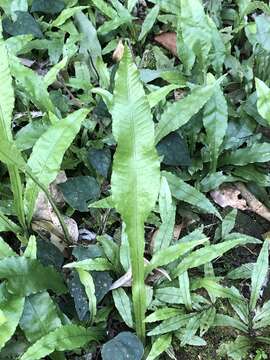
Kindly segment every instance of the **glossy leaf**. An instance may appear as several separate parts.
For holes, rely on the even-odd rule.
[[[2,349],[6,343],[12,336],[14,334],[18,324],[23,311],[24,305],[24,298],[22,297],[10,297],[4,302],[0,302],[0,307],[4,317],[5,317],[6,321],[1,324],[3,325],[0,325],[0,349]]]
[[[33,16],[31,16],[28,12],[22,11],[16,11],[16,19],[13,23],[9,18],[5,18],[3,22],[3,27],[6,33],[13,36],[28,34],[30,34],[38,38],[42,38],[43,34],[40,27],[38,23]]]
[[[20,320],[20,326],[29,342],[32,343],[36,341],[62,325],[57,313],[56,307],[48,293],[49,292],[44,292],[33,295],[26,298],[23,312],[22,316]]]
[[[10,293],[16,294],[22,296],[26,296],[46,289],[50,289],[59,294],[63,293],[66,289],[63,283],[61,275],[55,271],[52,267],[45,267],[40,264],[37,260],[28,259],[24,257],[8,257],[0,261],[0,278],[8,280],[7,284],[7,288]]]
[[[146,335],[150,336],[155,336],[179,330],[180,329],[185,327],[189,321],[195,314],[196,313],[192,313],[188,314],[185,314],[176,316],[173,318],[164,321],[159,325],[157,326]]]
[[[216,86],[216,90],[210,99],[207,103],[204,109],[203,123],[206,131],[207,139],[207,143],[210,155],[211,168],[214,173],[216,170],[218,155],[219,157],[220,148],[227,130],[228,114],[228,110],[226,100],[220,87]]]
[[[99,340],[100,333],[97,329],[91,328],[87,329],[80,326],[74,325],[67,325],[58,328],[54,331],[44,336],[27,349],[27,351],[21,356],[20,360],[38,360],[43,358],[49,355],[55,351],[68,351],[83,347],[90,342]]]
[[[102,348],[101,354],[103,360],[110,360],[116,358],[120,360],[130,359],[131,360],[141,360],[143,356],[144,351],[143,346],[139,339],[133,334],[129,332],[122,332],[111,340],[104,344]]]
[[[216,88],[215,84],[210,84],[212,85],[203,86],[195,88],[188,96],[183,99],[168,105],[167,109],[163,113],[159,122],[156,129],[155,136],[155,140],[156,144],[160,142],[161,139],[173,131],[177,130],[188,122],[191,118],[194,115],[203,107],[213,94]]]
[[[124,290],[125,289],[120,288],[112,291],[114,303],[121,317],[128,327],[133,328],[132,310],[131,306],[131,302],[128,296]]]
[[[172,338],[171,334],[166,334],[157,338],[157,340],[155,340],[153,344],[150,352],[146,359],[147,360],[153,360],[155,359],[165,351],[168,349],[171,344]]]
[[[171,308],[163,306],[163,307],[154,311],[153,313],[146,317],[145,322],[150,323],[164,320],[175,317],[175,316],[180,315],[183,311],[180,309],[175,308]]]
[[[65,5],[64,1],[60,0],[33,0],[31,10],[31,12],[39,12],[47,14],[56,14],[60,12],[64,9]]]
[[[46,187],[52,182],[54,181],[60,169],[61,163],[65,152],[72,142],[80,129],[82,121],[84,120],[88,113],[88,109],[81,109],[71,114],[64,119],[60,120],[49,128],[39,139],[33,148],[32,153],[27,163],[28,168],[29,168],[34,176]],[[28,222],[30,222],[32,218],[39,189],[37,185],[32,181],[34,180],[28,178],[25,191],[25,203],[27,210],[27,214]]]
[[[113,125],[113,133],[118,145],[114,158],[112,180],[112,195],[115,206],[125,223],[130,247],[133,279],[133,285],[132,290],[137,336],[144,337],[145,328],[144,321],[145,305],[144,268],[144,222],[154,206],[158,195],[160,180],[159,161],[154,145],[154,126],[149,104],[145,95],[144,90],[139,78],[139,73],[132,61],[132,55],[126,47],[115,81],[114,104],[112,109]]]
[[[164,100],[169,93],[174,90],[178,88],[179,86],[174,84],[170,84],[170,85],[160,87],[159,89],[152,92],[147,96],[149,104],[151,108],[155,107],[160,101]]]
[[[269,241],[265,240],[259,255],[256,263],[253,269],[251,279],[251,287],[250,306],[251,312],[255,309],[257,302],[260,296],[260,292],[262,288],[264,283],[265,283],[268,272],[269,260],[268,258],[269,254]]]

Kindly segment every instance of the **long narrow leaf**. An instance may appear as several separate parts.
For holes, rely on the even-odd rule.
[[[255,309],[257,301],[258,301],[260,294],[260,292],[264,283],[265,282],[268,271],[269,261],[268,257],[269,255],[269,240],[265,240],[258,258],[252,272],[251,283],[250,311],[251,309],[251,311]]]
[[[144,222],[154,206],[158,195],[160,180],[160,174],[158,157],[154,145],[154,126],[149,104],[145,95],[137,68],[132,62],[132,55],[126,46],[115,81],[114,102],[112,110],[113,124],[113,134],[118,144],[114,160],[112,179],[112,195],[115,206],[125,223],[130,248],[133,280],[132,287],[133,300],[137,335],[143,339],[145,330],[144,318],[146,302],[144,279]]]

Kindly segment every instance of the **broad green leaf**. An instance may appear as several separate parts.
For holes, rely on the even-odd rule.
[[[146,35],[150,32],[156,20],[160,10],[160,6],[158,5],[157,5],[153,7],[147,15],[142,25],[140,34],[138,40],[138,41],[142,41]]]
[[[258,16],[257,15],[255,19],[257,31],[256,36],[258,42],[262,47],[264,49],[268,52],[270,51],[270,42],[269,38],[270,30],[270,21],[269,16],[265,15],[266,14],[262,14]]]
[[[87,156],[88,160],[91,165],[96,171],[99,174],[106,178],[107,178],[108,174],[111,164],[111,153],[109,149],[90,149]]]
[[[241,166],[249,164],[259,162],[257,163],[263,162],[261,163],[270,161],[270,144],[266,142],[262,143],[256,143],[251,146],[241,149],[239,149],[233,152],[227,154],[223,156],[220,162],[221,165],[239,165]]]
[[[48,87],[54,83],[56,81],[58,73],[67,65],[68,58],[66,57],[64,57],[60,62],[52,67],[47,73],[44,77],[44,82],[46,87]]]
[[[195,54],[198,59],[198,63],[205,64],[212,46],[212,31],[207,20],[201,0],[181,0],[181,9],[180,20],[183,39],[186,46]]]
[[[255,264],[256,263],[246,263],[235,269],[229,272],[227,275],[228,278],[234,280],[243,279],[247,279],[251,278],[252,272],[254,268]]]
[[[198,330],[200,326],[201,313],[194,315],[188,322],[186,327],[180,337],[181,342],[181,346],[184,346],[190,343]]]
[[[156,340],[155,340],[153,344],[150,352],[146,359],[147,360],[153,360],[155,359],[165,351],[168,349],[171,344],[172,338],[171,334],[166,334],[161,336]]]
[[[160,214],[162,221],[165,221],[167,217],[167,215],[171,208],[173,204],[171,193],[166,177],[162,176],[161,179],[160,191],[159,196],[159,208]]]
[[[52,22],[51,26],[56,27],[61,27],[67,20],[73,16],[78,12],[88,8],[88,6],[76,6],[78,7],[74,7],[68,8],[63,10],[59,16]]]
[[[234,247],[247,244],[251,242],[251,239],[244,237],[239,237],[235,236],[234,240],[227,240],[215,245],[209,245],[202,248],[194,251],[183,259],[179,265],[174,269],[172,273],[175,277],[180,275],[186,271],[186,270],[200,266],[212,261],[216,258],[223,255],[226,252],[234,248]]]
[[[7,257],[16,256],[16,254],[8,244],[0,237],[0,260],[1,260]]]
[[[12,336],[14,334],[18,324],[23,311],[24,305],[24,298],[18,297],[9,297],[6,301],[2,302],[0,302],[0,308],[6,320],[1,326],[0,324],[0,349],[2,349],[6,343]]]
[[[102,235],[104,236],[98,236],[96,240],[102,244],[102,248],[108,260],[113,264],[116,269],[119,268],[120,263],[119,254],[119,248],[118,244],[114,241],[114,239],[107,235]]]
[[[33,0],[31,10],[31,12],[39,12],[47,14],[56,14],[60,12],[64,9],[65,5],[65,2],[61,0]]]
[[[16,79],[16,82],[19,86],[27,95],[31,101],[36,107],[44,112],[51,112],[55,114],[57,113],[56,109],[51,100],[45,83],[43,78],[34,71],[32,69],[28,68],[20,63],[17,58],[14,57],[10,63],[11,72],[12,76]]]
[[[100,332],[96,329],[92,328],[87,329],[83,327],[75,325],[67,325],[60,327],[46,335],[41,338],[28,348],[26,352],[21,356],[20,360],[38,360],[44,358],[49,355],[55,351],[70,351],[79,348],[83,347],[92,341],[98,341],[100,336]]]
[[[0,148],[0,161],[1,161],[7,165],[10,165],[18,168],[24,171],[26,164],[21,154],[21,153],[16,147],[15,143],[12,141],[4,140],[6,139],[1,139]]]
[[[128,0],[128,8],[129,12],[133,12],[132,11],[136,4],[137,4],[138,0]]]
[[[179,330],[179,329],[184,328],[192,317],[194,317],[195,313],[191,313],[189,314],[184,314],[176,316],[173,318],[164,321],[159,325],[154,328],[154,329],[147,333],[148,336],[155,336]]]
[[[217,188],[224,183],[231,182],[233,182],[238,179],[237,178],[233,176],[229,175],[224,175],[222,171],[218,172],[212,173],[210,173],[200,181],[200,190],[205,193],[206,193]]]
[[[263,304],[262,308],[260,308],[256,309],[256,314],[253,319],[253,329],[258,329],[266,327],[270,325],[270,301],[268,301]]]
[[[0,232],[3,232],[8,231],[12,232],[16,234],[18,234],[20,233],[22,229],[17,225],[13,222],[6,216],[0,211]]]
[[[95,292],[95,286],[93,280],[93,279],[90,273],[80,268],[76,268],[79,275],[80,280],[84,287],[88,299],[90,316],[90,323],[92,323],[96,315],[97,309],[96,299]]]
[[[62,192],[65,200],[72,208],[77,210],[81,212],[88,212],[88,203],[98,199],[100,195],[100,189],[99,185],[97,181],[94,177],[86,176],[77,176],[79,177],[68,178],[66,182],[58,185]]]
[[[117,13],[109,3],[108,3],[104,0],[91,0],[91,3],[105,15],[111,19],[114,19],[116,16],[117,18]]]
[[[7,50],[6,44],[3,39],[2,34],[2,25],[0,22],[0,51],[1,55],[0,60],[0,81],[2,85],[0,93],[0,126],[1,142],[3,138],[8,141],[12,141],[12,133],[11,129],[12,123],[12,114],[14,106],[15,99],[14,92],[12,84],[12,79],[9,66],[9,62],[10,62]],[[25,221],[23,204],[22,185],[18,169],[14,165],[9,165],[8,168],[10,179],[11,186],[14,198],[14,202],[16,210],[17,215],[22,226],[25,226]]]
[[[268,273],[269,259],[268,260],[269,252],[269,242],[270,241],[266,240],[264,242],[256,263],[253,269],[251,279],[251,288],[250,305],[250,309],[252,312],[255,308],[258,300],[260,296],[260,292],[266,279]]]
[[[259,114],[267,121],[270,126],[270,90],[268,86],[262,81],[260,79],[256,78],[256,88],[258,100],[257,101],[257,106]]]
[[[220,314],[216,314],[215,320],[213,326],[216,327],[231,327],[236,329],[242,332],[247,333],[248,331],[248,326],[243,323],[243,322],[239,320],[234,318],[227,315]]]
[[[156,128],[155,136],[155,140],[156,144],[160,142],[160,140],[171,132],[177,130],[188,122],[194,114],[195,115],[202,108],[211,97],[216,89],[216,84],[212,84],[210,85],[196,87],[188,96],[183,99],[168,105],[167,108],[162,115],[160,120]]]
[[[191,160],[188,147],[186,142],[177,132],[172,132],[161,140],[157,145],[157,150],[159,155],[162,156],[162,163],[166,165],[173,166],[191,166],[192,163]]]
[[[61,275],[58,273],[51,267],[45,267],[36,260],[28,259],[24,257],[8,257],[0,261],[0,279],[7,279],[7,289],[10,293],[25,296],[47,289],[52,289],[55,293],[60,294],[66,291]]]
[[[141,360],[143,356],[144,351],[143,346],[139,339],[133,334],[129,332],[121,332],[121,333],[103,345],[101,352],[102,360],[107,360],[116,359],[123,360],[127,359],[134,360]]]
[[[169,93],[174,90],[180,87],[178,86],[180,85],[171,84],[169,85],[160,87],[159,89],[152,92],[147,96],[149,104],[151,108],[155,107],[160,101],[164,100]]]
[[[253,182],[262,187],[269,187],[270,185],[270,174],[260,171],[256,165],[249,164],[251,165],[249,165],[238,167],[233,171],[233,175],[242,179],[249,182]]]
[[[133,328],[133,323],[131,307],[131,302],[128,296],[124,290],[125,289],[119,288],[112,291],[114,303],[121,317],[128,327]]]
[[[40,26],[33,16],[31,16],[28,12],[22,11],[16,11],[16,19],[13,23],[10,18],[5,18],[3,21],[3,30],[10,35],[15,36],[19,35],[30,34],[38,38],[43,38],[43,34],[41,30]]]
[[[144,263],[144,223],[155,204],[158,195],[160,183],[160,174],[158,157],[154,145],[154,126],[149,104],[139,77],[139,73],[136,67],[132,62],[132,56],[130,51],[126,46],[123,58],[119,66],[115,81],[114,100],[112,111],[113,123],[113,134],[117,144],[117,149],[114,158],[112,180],[112,195],[116,210],[120,213],[125,224],[130,248],[133,280],[133,285],[132,289],[136,329],[138,336],[143,338],[145,330],[144,320],[145,308]]]
[[[216,90],[210,99],[205,105],[204,110],[203,123],[206,131],[207,139],[207,143],[210,154],[210,159],[212,172],[216,172],[217,160],[219,156],[220,148],[227,130],[228,114],[228,110],[226,100],[220,87],[217,85]]]
[[[62,325],[55,306],[47,291],[30,296],[25,299],[25,303],[23,312],[22,316],[20,320],[20,326],[29,342],[32,343],[36,341]]]
[[[180,309],[174,308],[165,307],[165,306],[159,309],[158,309],[151,314],[145,318],[145,322],[148,323],[150,323],[165,320],[171,318],[172,318],[183,313],[184,312]]]
[[[88,259],[76,262],[70,263],[65,265],[64,268],[78,268],[82,269],[86,271],[100,271],[113,270],[112,264],[106,259],[102,258],[98,258],[94,259]]]
[[[50,183],[54,181],[60,169],[61,163],[65,152],[71,144],[80,129],[82,122],[86,117],[89,111],[86,109],[81,109],[69,115],[64,119],[59,120],[57,123],[49,127],[47,131],[40,137],[33,148],[32,154],[28,160],[27,165],[35,177],[46,187],[48,187]],[[32,218],[39,189],[36,183],[34,183],[32,179],[28,178],[25,191],[25,203],[27,210],[27,214],[28,222],[30,222]]]
[[[197,207],[207,213],[215,214],[218,218],[221,218],[220,214],[208,199],[201,193],[197,189],[186,183],[181,179],[175,175],[167,172],[163,172],[163,174],[167,179],[173,196],[177,199],[188,203]]]
[[[114,208],[114,204],[113,201],[112,196],[109,196],[107,197],[92,203],[87,207],[91,208],[95,208],[110,209]]]
[[[121,242],[119,254],[121,264],[124,270],[127,272],[131,269],[130,250],[129,246],[128,237],[127,237],[125,224],[123,222],[122,226],[121,237]]]
[[[190,288],[190,284],[188,272],[187,271],[178,276],[180,277],[179,278],[178,277],[179,283],[180,293],[182,298],[185,306],[188,311],[191,311],[192,309],[192,304]],[[193,335],[195,335],[194,333]]]
[[[209,309],[205,310],[202,314],[200,321],[200,336],[203,336],[212,326],[214,322],[216,315],[216,311],[215,307],[210,307]]]
[[[159,301],[164,302],[170,304],[183,304],[183,300],[181,296],[180,289],[175,287],[166,287],[162,288],[158,288],[155,292],[155,296]]]
[[[160,267],[168,264],[176,260],[194,248],[208,241],[208,238],[204,237],[197,240],[186,242],[179,241],[179,243],[166,248],[160,250],[155,253],[146,269],[148,269],[145,271],[149,272],[158,267]]]
[[[252,350],[253,346],[250,341],[249,337],[242,336],[238,336],[234,342],[230,341],[232,342],[225,343],[221,345],[218,351],[218,354],[222,356],[227,356],[234,360],[244,360],[246,359],[248,355],[250,350]]]

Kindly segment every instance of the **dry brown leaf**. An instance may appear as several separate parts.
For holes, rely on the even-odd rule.
[[[175,225],[174,229],[173,236],[174,241],[177,241],[179,238],[183,229],[184,225],[184,223],[180,223],[182,224]]]
[[[210,192],[211,196],[215,202],[219,205],[224,208],[228,206],[238,209],[243,211],[248,210],[253,212],[269,221],[270,221],[270,210],[251,193],[246,187],[243,183],[237,183],[234,185],[228,185],[224,186],[217,190]]]
[[[118,44],[112,56],[113,61],[118,62],[122,59],[124,53],[124,49],[125,49],[123,44],[122,41],[123,40],[119,40]]]
[[[47,232],[50,236],[50,241],[62,251],[64,251],[68,244],[65,244],[63,231],[58,218],[54,212],[52,207],[44,193],[40,192],[37,199],[35,210],[33,218],[32,227],[34,231],[41,233]],[[63,207],[65,204],[63,195],[56,185],[66,181],[67,179],[65,172],[61,171],[58,175],[55,181],[49,186],[49,190],[54,201],[58,207]],[[66,225],[71,241],[75,243],[78,241],[79,233],[78,227],[76,221],[68,217],[62,217]]]
[[[168,32],[155,36],[154,40],[158,43],[160,44],[168,50],[175,56],[178,57],[177,51],[176,38],[176,33],[174,32]]]
[[[241,193],[235,186],[231,185],[227,185],[219,189],[212,191],[210,194],[215,203],[224,208],[228,206],[241,210],[247,210],[248,208],[248,204],[247,206],[246,200],[241,197]]]
[[[242,197],[245,199],[248,206],[249,210],[264,218],[269,221],[270,221],[270,209],[269,209],[254,196],[246,187],[243,183],[237,183],[236,185],[238,189],[241,193]]]

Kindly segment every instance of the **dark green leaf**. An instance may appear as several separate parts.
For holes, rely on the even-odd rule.
[[[95,178],[88,176],[77,176],[79,177],[70,178],[64,183],[58,185],[63,193],[65,199],[69,205],[73,208],[82,212],[88,212],[88,202],[92,202],[98,199],[100,195],[100,189],[98,184]]]
[[[14,294],[21,295],[29,295],[43,290],[50,289],[54,291],[55,293],[60,294],[66,291],[66,288],[63,283],[63,280],[60,274],[51,267],[45,267],[36,260],[28,259],[24,257],[9,257],[0,261],[0,279],[8,279],[7,288],[9,292]]]
[[[65,5],[64,1],[60,0],[33,0],[31,10],[31,12],[39,12],[47,14],[55,14],[59,13],[64,9]]]
[[[6,18],[3,21],[3,28],[5,32],[13,36],[28,34],[32,34],[34,36],[38,38],[42,38],[43,34],[38,23],[36,21],[28,12],[17,11],[16,14],[17,14],[17,18],[15,22],[12,22],[10,19]]]
[[[114,338],[103,345],[101,354],[103,360],[115,360],[113,359],[122,360],[127,360],[125,359],[134,360],[141,360],[143,356],[144,351],[143,346],[139,339],[133,334],[129,332],[122,332]]]
[[[167,165],[176,166],[191,166],[191,160],[186,142],[184,140],[179,134],[173,132],[160,141],[157,146],[158,154],[163,157],[163,163]]]
[[[52,300],[47,292],[44,292],[27,297],[25,301],[24,311],[20,320],[20,326],[22,329],[29,342],[34,342],[41,338],[62,325],[57,313],[56,308]]]
[[[101,175],[106,178],[108,176],[108,172],[110,168],[111,164],[111,153],[109,149],[90,149],[88,153],[88,160],[92,167]]]

